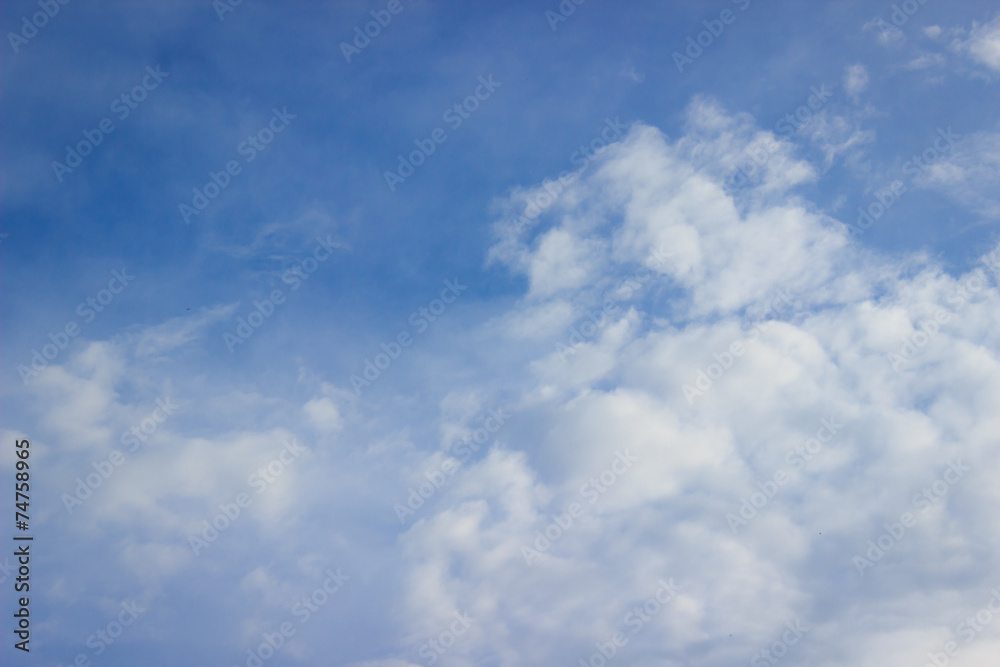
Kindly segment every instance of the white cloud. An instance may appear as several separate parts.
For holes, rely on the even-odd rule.
[[[1000,146],[1000,130],[992,130],[973,134],[958,140],[947,156],[924,171],[917,182],[921,185],[937,189],[986,218],[995,219],[1000,218]]]
[[[624,70],[622,70],[618,75],[627,78],[638,84],[642,84],[647,76],[643,73],[637,72],[634,63],[629,62]]]
[[[891,25],[882,18],[876,18],[865,24],[862,29],[865,31],[877,31],[877,39],[882,46],[887,47],[897,47],[906,42],[905,34],[898,27]]]
[[[968,38],[955,40],[952,45],[955,50],[965,54],[974,61],[1000,73],[1000,15],[987,23],[973,22]]]
[[[861,64],[856,64],[848,67],[845,77],[845,89],[850,96],[856,97],[867,89],[869,82],[869,75],[866,67]]]
[[[599,243],[593,240],[570,235],[560,230],[552,230],[541,237],[531,262],[529,270],[532,294],[548,296],[557,292],[581,287],[592,279],[600,253]]]
[[[987,597],[991,585],[971,554],[1000,535],[985,509],[998,501],[995,438],[1000,387],[1000,296],[986,270],[953,277],[922,256],[891,261],[847,243],[843,227],[777,188],[741,208],[722,192],[721,181],[694,158],[727,152],[734,161],[745,145],[727,134],[733,120],[715,117],[673,143],[653,128],[637,125],[623,144],[608,151],[589,177],[572,186],[539,227],[568,248],[589,244],[591,255],[567,257],[565,266],[598,285],[630,272],[654,246],[665,245],[676,252],[650,288],[659,297],[636,300],[566,362],[541,344],[517,409],[532,426],[533,445],[523,453],[498,447],[463,471],[403,540],[409,571],[410,637],[428,637],[456,610],[469,610],[480,628],[448,653],[457,665],[490,658],[498,664],[578,662],[620,628],[630,637],[622,661],[649,654],[668,661],[718,665],[743,663],[781,637],[785,622],[800,617],[811,630],[795,649],[795,664],[915,664]],[[630,609],[652,596],[658,579],[673,577],[682,595],[633,637],[624,624]],[[861,578],[852,559],[907,510],[919,521]],[[580,487],[601,475],[624,448],[641,460],[592,505],[581,499]],[[950,461],[960,458],[973,469],[924,515],[912,497],[941,477]],[[576,500],[585,510],[530,567],[520,552]],[[791,478],[735,535],[726,519],[780,470]],[[780,289],[793,295],[794,307],[751,337],[745,314]],[[844,425],[799,472],[789,462],[831,417]],[[682,388],[714,363],[728,368],[692,403]],[[538,246],[521,248],[525,262],[509,264],[516,272],[550,252]],[[511,316],[536,308],[554,293],[534,292]],[[894,371],[892,357],[915,339],[914,354]],[[918,332],[939,311],[949,316],[930,336]],[[735,340],[746,348],[738,358],[724,357]],[[493,324],[499,343],[509,330]]]
[[[135,353],[144,356],[162,354],[200,337],[202,331],[210,325],[230,318],[236,310],[238,304],[218,305],[210,308],[204,307],[195,314],[174,318],[164,323],[146,328],[135,335]]]
[[[47,432],[59,435],[67,448],[89,448],[107,441],[113,436],[105,420],[122,417],[115,386],[124,374],[126,366],[117,345],[110,343],[89,343],[63,366],[51,365],[29,384],[29,389],[43,411],[40,424]]]
[[[599,278],[593,272],[607,262],[641,264],[653,248],[666,248],[672,255],[657,271],[691,292],[682,312],[694,314],[734,310],[751,305],[778,284],[794,290],[829,279],[834,249],[843,244],[842,235],[819,216],[794,203],[741,213],[712,176],[692,166],[686,153],[694,148],[690,139],[668,147],[663,136],[653,128],[638,126],[624,143],[609,150],[599,171],[583,186],[570,188],[567,199],[576,203],[574,214],[562,214],[562,224],[545,232],[537,251],[527,250],[533,279],[542,267],[553,277],[548,284],[578,288]],[[709,135],[708,145],[699,145],[705,154],[728,148],[737,153],[746,146],[728,135],[728,125],[721,134]],[[767,176],[759,189],[779,192],[793,183],[786,175]],[[622,223],[613,229],[602,223],[599,212],[615,206],[622,217]],[[532,295],[545,296],[555,290],[537,290],[533,281]],[[616,269],[627,273],[627,264]]]
[[[925,53],[921,53],[920,55],[906,63],[904,66],[906,70],[925,70],[937,67],[942,67],[946,61],[945,57],[941,54]]]
[[[832,115],[824,112],[816,116],[808,127],[809,138],[824,154],[824,168],[829,168],[839,156],[846,156],[848,162],[856,166],[858,162],[862,160],[864,155],[862,147],[875,141],[875,131],[862,129],[860,119],[847,116]]]
[[[313,425],[321,430],[334,432],[340,429],[342,425],[342,421],[339,410],[334,402],[329,398],[313,398],[304,405],[303,410],[310,421]]]

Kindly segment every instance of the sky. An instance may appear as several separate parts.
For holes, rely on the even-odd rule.
[[[0,410],[2,493],[3,664],[413,667],[626,666],[994,667],[1000,654],[1000,467],[1000,123],[1000,8],[986,0],[806,3],[756,0],[506,2],[182,0],[167,2],[17,0],[2,4],[0,73]],[[15,524],[16,484],[28,480],[27,527]],[[16,554],[31,536],[26,576]]]

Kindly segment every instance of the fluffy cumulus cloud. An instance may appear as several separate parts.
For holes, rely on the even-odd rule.
[[[74,499],[53,522],[79,543],[102,539],[118,545],[117,560],[146,604],[214,582],[227,594],[206,603],[232,622],[212,626],[224,649],[244,662],[288,622],[282,659],[318,663],[349,639],[326,637],[326,627],[354,627],[365,642],[352,648],[356,667],[586,664],[667,665],[799,664],[909,667],[957,642],[968,665],[987,665],[1000,648],[996,627],[974,616],[990,604],[996,572],[1000,379],[1000,301],[997,251],[952,274],[926,255],[882,255],[853,242],[846,227],[798,194],[816,175],[790,142],[702,98],[692,103],[685,133],[675,139],[637,122],[527,223],[498,221],[491,261],[527,279],[521,298],[488,312],[470,328],[464,386],[436,400],[411,396],[395,405],[421,416],[408,423],[370,416],[348,389],[301,374],[299,398],[278,400],[259,387],[220,392],[206,376],[171,385],[159,357],[200,340],[202,330],[231,311],[221,307],[86,348],[30,385],[45,407],[40,452],[53,468],[54,494]],[[757,147],[770,156],[743,188],[731,192],[726,182]],[[83,594],[83,582],[63,580],[51,593],[69,602]],[[544,185],[515,192],[515,206]]]
[[[499,226],[511,267],[532,280],[514,318],[568,302],[596,313],[607,300],[615,306],[596,322],[586,319],[539,342],[535,359],[526,365],[514,411],[531,426],[531,446],[497,445],[456,475],[435,507],[401,537],[408,574],[408,626],[415,641],[445,664],[602,664],[601,652],[623,665],[764,664],[787,655],[786,664],[918,665],[954,639],[973,665],[996,653],[995,631],[963,623],[986,606],[999,582],[984,575],[996,567],[990,546],[1000,538],[991,515],[997,499],[998,305],[996,253],[954,276],[924,256],[884,257],[852,244],[844,226],[795,196],[790,183],[762,182],[766,196],[732,199],[706,155],[735,161],[753,139],[730,131],[736,121],[705,102],[693,106],[691,133],[672,141],[655,128],[637,124],[622,142],[604,150],[595,169],[565,189],[537,227],[522,234],[514,251],[505,224]],[[502,317],[487,326],[500,340],[512,334]],[[556,286],[555,274],[572,290],[536,289],[539,275]],[[450,636],[451,622],[465,613],[472,626]],[[624,299],[620,286],[638,284]]]

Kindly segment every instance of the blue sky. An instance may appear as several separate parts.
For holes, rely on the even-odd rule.
[[[998,285],[1000,13],[985,2],[559,2],[287,2],[18,2],[0,9],[4,30],[0,252],[3,280],[3,453],[0,465],[13,480],[16,439],[31,440],[33,549],[31,656],[4,645],[5,664],[69,665],[81,655],[94,664],[241,664],[287,621],[296,630],[262,663],[370,666],[563,664],[680,665],[772,664],[762,650],[788,665],[922,665],[954,638],[966,666],[996,664],[1000,630],[986,622],[967,644],[961,621],[985,606],[998,585],[995,526]],[[145,610],[100,655],[87,641],[132,601]],[[868,570],[858,559],[908,510],[917,520]],[[205,549],[195,539],[216,516],[245,492],[248,504]],[[638,626],[629,611],[677,585],[659,610]],[[388,187],[386,176],[423,145],[412,174]],[[303,618],[295,604],[324,586],[329,600]],[[345,45],[381,17],[376,36],[345,58]],[[88,141],[98,144],[73,167],[66,151]],[[560,537],[543,550],[532,544],[555,522]],[[619,632],[626,638],[611,657],[593,658]],[[16,604],[3,571],[5,610]],[[875,215],[858,234],[859,207]],[[86,477],[111,469],[92,490]]]

